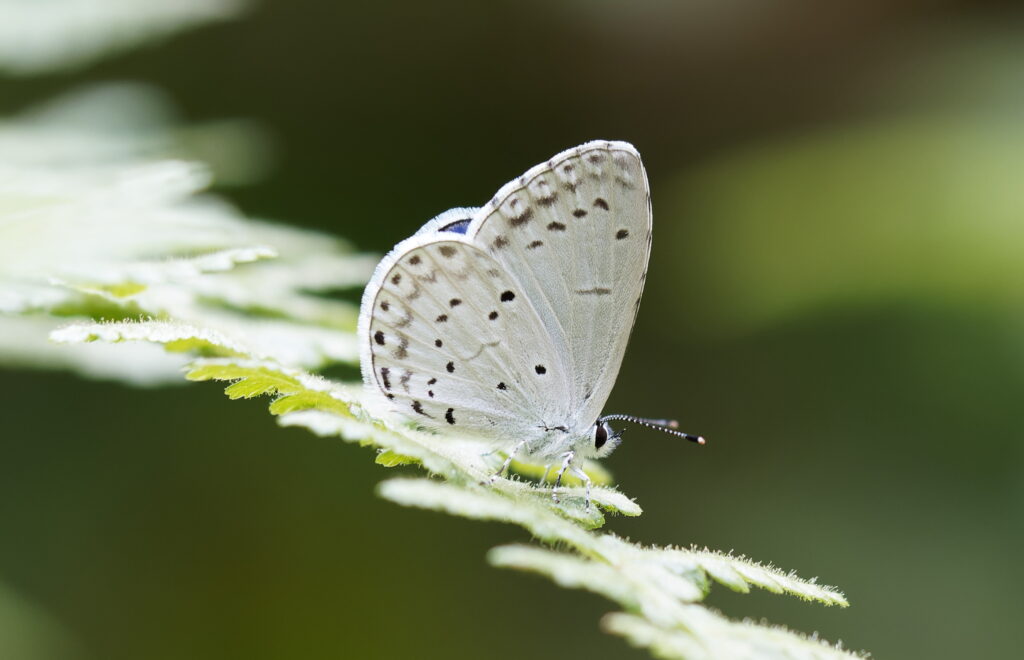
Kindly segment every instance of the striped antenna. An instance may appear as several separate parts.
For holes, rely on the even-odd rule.
[[[656,419],[642,418],[629,415],[616,414],[601,417],[597,422],[617,421],[625,421],[661,431],[668,434],[684,438],[692,442],[702,445],[706,444],[706,440],[702,437],[679,431],[677,420]]]

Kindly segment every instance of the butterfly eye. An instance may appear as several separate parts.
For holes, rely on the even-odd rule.
[[[595,448],[599,449],[604,446],[608,439],[608,430],[606,424],[597,424],[595,432]]]

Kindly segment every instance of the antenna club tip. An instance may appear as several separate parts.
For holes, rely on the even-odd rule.
[[[670,420],[667,422],[667,426],[672,429],[677,429],[679,428],[679,424],[677,420]]]
[[[698,436],[696,442],[700,445],[704,445],[706,444],[706,440],[703,436]]]

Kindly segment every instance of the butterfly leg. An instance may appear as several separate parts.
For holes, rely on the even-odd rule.
[[[498,471],[489,478],[488,483],[492,483],[497,479],[501,477],[509,467],[514,458],[526,443],[528,439],[524,439],[517,443],[509,452]]]
[[[570,471],[584,483],[585,487],[585,494],[586,504],[585,509],[589,511],[591,504],[591,491],[592,481],[585,471],[575,465],[570,467]]]
[[[558,496],[558,491],[561,485],[562,476],[571,464],[575,456],[575,451],[570,451],[565,454],[561,465],[557,473],[555,484],[552,490],[552,498],[556,503],[559,501]]]
[[[545,466],[544,472],[538,483],[542,486],[547,482],[547,479],[551,469],[552,465],[550,463]]]

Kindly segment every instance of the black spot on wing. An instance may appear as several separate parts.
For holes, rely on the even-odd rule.
[[[593,205],[604,210],[609,210],[609,206],[607,201],[599,197],[594,200]]]
[[[448,408],[445,414],[445,420],[451,425],[455,425],[456,421],[453,414],[454,408]]]
[[[390,369],[387,367],[382,367],[380,371],[381,377],[385,390],[391,390],[391,385],[389,377],[390,373]]]
[[[519,208],[523,206],[520,200],[515,198],[509,201],[509,208],[512,214],[507,218],[511,227],[520,227],[531,220],[534,213],[532,207],[526,205],[520,212]]]
[[[455,371],[455,367],[453,361],[449,361],[446,366],[446,370],[450,373],[452,373]]]
[[[574,176],[575,166],[569,162],[561,166],[561,171],[564,177],[563,186],[571,192],[576,192],[578,186],[578,182]]]
[[[540,206],[545,207],[551,207],[557,200],[558,196],[558,192],[552,188],[548,180],[544,176],[536,178],[529,186],[531,195]]]
[[[550,231],[565,231],[566,225],[560,222],[554,221],[547,225],[547,229]]]
[[[500,296],[500,300],[503,302],[509,302],[515,299],[515,294],[510,290],[505,290]]]
[[[575,209],[572,213],[573,216],[577,218],[585,217],[587,215],[587,211],[583,209]]]
[[[535,240],[533,241],[527,245],[527,249],[535,249],[538,247],[543,246],[543,241],[539,240]]]
[[[385,334],[379,330],[374,333],[374,338],[375,342],[379,345],[385,345]]]
[[[497,319],[499,315],[497,311],[491,311],[488,315],[488,319],[493,321]]]
[[[443,323],[447,321],[449,317],[445,314],[440,314],[442,315],[437,316],[435,320],[435,322],[439,323]]]
[[[439,249],[440,254],[444,257],[449,259],[455,256],[457,251],[453,246],[447,245],[442,245]]]
[[[423,410],[422,405],[419,401],[412,401],[411,406],[413,410],[419,414],[432,419],[432,416]]]
[[[616,239],[621,240],[626,238],[630,235],[627,229],[619,229],[615,235]]]
[[[536,365],[535,367],[535,371],[538,375],[542,375],[546,373],[546,367],[543,365]]]
[[[529,221],[533,216],[533,210],[531,207],[527,207],[521,214],[508,218],[512,227],[518,227]]]

